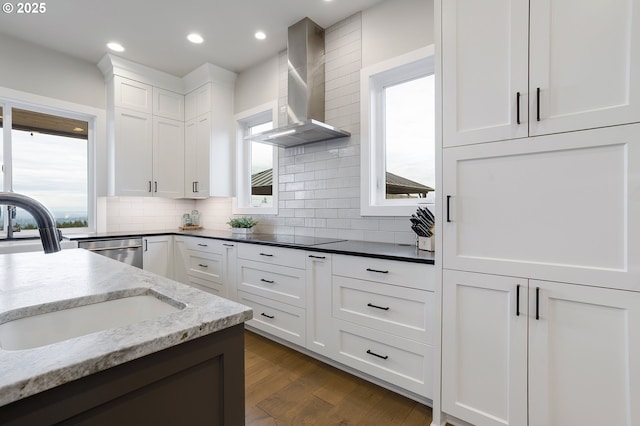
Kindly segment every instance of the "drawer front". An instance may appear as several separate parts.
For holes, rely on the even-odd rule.
[[[301,250],[253,244],[238,244],[238,257],[242,259],[250,260],[272,264],[297,268],[301,269],[305,269],[305,252]]]
[[[238,291],[238,302],[252,308],[253,310],[253,319],[247,322],[249,325],[301,346],[305,346],[305,310],[300,308],[258,296]]]
[[[225,251],[227,247],[231,247],[235,246],[235,243],[225,241],[209,239],[206,238],[188,237],[185,242],[186,245],[189,250],[199,251],[203,252],[221,254]]]
[[[187,275],[222,284],[224,283],[223,268],[223,260],[222,255],[210,253],[200,252],[189,250],[188,253],[188,264]]]
[[[198,289],[221,297],[227,297],[225,286],[222,284],[192,276],[187,276],[187,284],[193,287]]]
[[[424,290],[435,291],[435,269],[433,265],[354,256],[333,255],[333,274],[353,278],[379,282]]]
[[[238,269],[239,273],[238,282],[238,289],[250,293],[266,297],[303,308],[305,307],[305,271],[300,269],[293,268],[240,259],[238,262]]]
[[[338,325],[338,352],[336,360],[354,368],[428,398],[433,399],[433,367],[434,347],[388,334],[367,329],[340,321]]]
[[[333,317],[410,339],[433,344],[434,296],[432,292],[349,278],[338,276],[333,276]]]

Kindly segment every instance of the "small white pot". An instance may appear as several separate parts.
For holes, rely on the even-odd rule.
[[[237,234],[252,234],[253,232],[253,228],[232,228],[232,233]]]

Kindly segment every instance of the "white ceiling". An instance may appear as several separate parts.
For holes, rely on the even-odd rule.
[[[326,28],[357,12],[368,8],[383,0],[334,0],[329,2],[321,0],[67,0],[46,1],[46,13],[33,15],[0,12],[0,33],[41,45],[96,64],[107,53],[106,42],[116,41],[124,45],[126,51],[116,55],[180,77],[206,62],[237,72],[244,70],[271,57],[286,48],[287,27],[308,16],[322,27]],[[199,46],[188,42],[185,37],[191,32],[199,32],[206,41]],[[259,29],[267,34],[267,40],[257,41],[253,35]]]

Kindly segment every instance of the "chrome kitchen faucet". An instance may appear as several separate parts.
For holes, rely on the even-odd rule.
[[[56,227],[56,223],[53,215],[43,204],[31,198],[21,194],[9,192],[0,192],[0,204],[6,204],[19,207],[28,211],[36,221],[38,227],[43,248],[45,253],[51,253],[61,251],[60,241],[62,238],[62,234]]]

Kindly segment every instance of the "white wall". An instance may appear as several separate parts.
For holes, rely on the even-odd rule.
[[[272,101],[278,97],[278,56],[274,57],[243,72],[238,75],[235,83],[234,100],[234,115],[249,110],[256,106],[265,104]]]
[[[96,65],[40,46],[0,34],[0,57],[2,61],[0,68],[0,86],[47,97],[102,109],[106,109],[106,95],[103,77]]]
[[[362,12],[362,66],[366,67],[434,43],[434,21],[433,0],[388,0]]]

